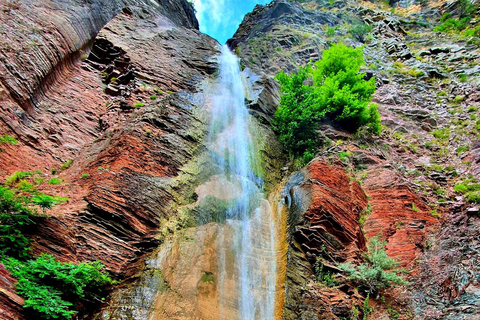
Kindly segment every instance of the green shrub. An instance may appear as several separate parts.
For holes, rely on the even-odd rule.
[[[361,24],[357,24],[351,27],[349,32],[353,37],[359,41],[364,42],[365,38],[366,35],[371,31],[373,27],[371,25],[360,23]]]
[[[32,175],[32,173],[28,172],[24,172],[18,171],[7,177],[5,184],[10,186],[15,184],[21,180]]]
[[[85,298],[89,300],[99,299],[103,294],[103,288],[112,283],[111,279],[106,273],[102,272],[103,266],[100,262],[74,264],[57,262],[51,255],[43,254],[38,257],[34,260],[30,260],[23,262],[13,258],[5,259],[3,262],[14,277],[18,279],[17,288],[17,292],[25,298],[25,303],[24,307],[32,317],[46,319],[71,319],[76,312],[72,308],[75,302]]]
[[[377,110],[377,106],[371,103],[371,98],[375,90],[375,78],[364,81],[364,73],[359,72],[360,68],[364,63],[362,48],[350,48],[340,43],[323,52],[323,58],[315,63],[313,68],[309,65],[299,68],[297,74],[286,75],[283,71],[275,77],[280,83],[282,94],[280,104],[275,114],[274,121],[275,126],[280,135],[280,140],[283,145],[294,156],[302,155],[305,151],[313,152],[320,144],[317,134],[319,121],[324,118],[328,118],[341,125],[353,132],[363,125],[367,125],[371,131],[378,134],[381,130],[380,121],[380,116]],[[311,77],[313,81],[313,85],[304,84]]]
[[[432,135],[435,137],[439,139],[448,139],[450,136],[450,132],[449,128],[445,128],[441,129],[438,129],[432,132]]]
[[[134,106],[135,108],[142,107],[145,105],[141,102],[138,102],[134,104]]]
[[[443,32],[456,31],[458,32],[463,30],[468,26],[471,19],[471,17],[463,17],[465,18],[458,19],[458,20],[454,18],[449,18],[443,21],[443,23],[438,26],[434,27],[433,30],[437,32]]]
[[[45,209],[50,209],[54,206],[60,203],[66,202],[69,199],[66,197],[50,196],[45,194],[39,193],[38,193],[31,198],[32,203],[36,204],[37,205],[42,209],[45,214]]]
[[[49,184],[53,185],[57,185],[61,183],[61,180],[58,178],[53,178],[49,180],[48,183]]]
[[[330,27],[328,27],[326,31],[326,35],[329,37],[331,37],[335,36],[335,34],[336,28]]]
[[[380,240],[379,237],[372,237],[368,245],[368,252],[365,256],[366,262],[354,267],[351,263],[345,263],[339,264],[339,268],[345,272],[349,278],[360,286],[365,288],[368,293],[376,293],[380,290],[387,288],[393,285],[403,285],[407,284],[399,273],[403,270],[397,270],[398,266],[394,259],[390,258],[386,253],[384,249],[385,243]]]
[[[62,171],[68,169],[71,165],[73,161],[74,160],[70,159],[66,161],[67,162],[62,163],[60,170]]]
[[[5,134],[4,136],[0,136],[0,144],[10,144],[17,145],[18,143],[18,141],[13,137]]]
[[[29,202],[27,198],[6,187],[0,186],[0,256],[6,255],[21,258],[26,257],[29,250],[30,239],[25,234],[30,227],[34,224],[36,213],[27,206]]]
[[[81,177],[84,178],[88,178],[89,176],[89,174],[85,173],[83,173]]]
[[[157,95],[151,95],[150,98],[151,100],[155,100],[157,97]]]
[[[473,192],[469,194],[467,199],[468,199],[469,202],[476,203],[480,203],[480,192]]]

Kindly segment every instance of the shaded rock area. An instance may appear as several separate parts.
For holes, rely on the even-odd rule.
[[[202,99],[198,87],[216,71],[215,57],[221,48],[215,40],[199,33],[191,5],[184,1],[165,1],[160,4],[140,1],[120,2],[46,1],[36,6],[23,1],[14,6],[2,1],[1,16],[3,32],[10,41],[1,48],[2,90],[0,104],[1,133],[13,136],[19,141],[18,145],[6,145],[0,155],[2,180],[16,171],[41,171],[40,176],[46,181],[38,186],[39,191],[68,198],[68,202],[47,211],[48,217],[40,224],[34,237],[33,254],[50,253],[62,261],[101,261],[116,279],[124,279],[135,273],[144,263],[143,258],[162,242],[161,228],[165,228],[167,234],[172,231],[166,224],[179,204],[188,202],[193,190],[187,196],[188,182],[176,179],[185,170],[184,166],[196,154],[205,129],[201,115],[197,111],[197,101]],[[0,308],[5,319],[21,319],[19,312],[22,301],[13,293],[10,279],[6,274],[1,291]],[[29,40],[23,37],[34,37],[37,44],[24,49]],[[61,181],[59,185],[46,184],[53,176]],[[36,28],[31,34],[17,31]],[[80,317],[94,310],[80,310]],[[108,83],[116,82],[109,89],[103,87]],[[71,159],[71,166],[62,165]]]

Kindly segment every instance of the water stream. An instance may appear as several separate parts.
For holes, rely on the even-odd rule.
[[[270,205],[263,195],[263,181],[257,174],[258,155],[252,143],[251,131],[249,133],[248,111],[245,105],[244,87],[237,57],[224,45],[219,62],[220,70],[217,94],[213,96],[212,118],[207,143],[214,159],[213,165],[224,184],[234,184],[238,192],[228,198],[232,199],[225,213],[225,222],[219,233],[220,247],[218,268],[219,280],[219,305],[223,306],[229,303],[228,298],[231,294],[225,291],[232,289],[228,277],[234,277],[236,282],[238,319],[247,320],[260,319],[265,320],[274,319],[276,286],[276,259],[275,228]],[[235,270],[228,270],[229,266],[233,266]],[[228,319],[226,315],[220,318]]]

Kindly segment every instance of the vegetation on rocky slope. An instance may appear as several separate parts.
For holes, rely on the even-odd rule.
[[[276,127],[280,134],[279,138],[286,150],[293,155],[313,155],[321,142],[317,133],[320,122],[323,118],[328,118],[341,125],[349,131],[355,132],[361,126],[366,125],[376,134],[380,133],[380,117],[376,105],[371,103],[371,98],[375,90],[375,77],[365,81],[365,73],[358,72],[364,63],[362,48],[351,48],[339,43],[324,51],[323,58],[314,64],[299,68],[297,74],[286,75],[283,71],[276,77],[280,83],[281,99],[274,120]],[[311,77],[312,85],[306,83]]]
[[[0,261],[18,281],[16,285],[17,292],[25,298],[24,306],[26,314],[35,319],[71,319],[75,312],[75,303],[82,299],[84,304],[93,304],[100,299],[106,286],[112,283],[112,279],[102,271],[103,266],[100,262],[75,264],[58,262],[53,256],[45,254],[35,257],[31,255],[31,235],[34,231],[36,223],[40,223],[44,216],[37,214],[36,207],[42,208],[44,212],[59,203],[64,202],[66,198],[48,195],[38,191],[33,180],[35,179],[37,185],[43,183],[38,178],[38,173],[22,172],[16,172],[7,179],[6,185],[0,186]]]

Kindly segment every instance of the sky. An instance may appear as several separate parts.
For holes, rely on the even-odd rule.
[[[196,11],[196,15],[200,25],[200,31],[207,34],[216,39],[222,44],[226,43],[227,40],[232,37],[245,16],[245,14],[252,11],[256,4],[260,4],[264,5],[271,2],[271,0],[193,0]]]

